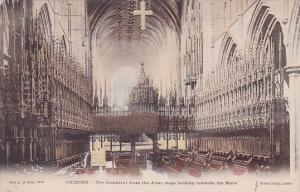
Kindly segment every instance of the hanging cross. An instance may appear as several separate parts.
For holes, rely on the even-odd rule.
[[[145,1],[143,0],[140,3],[140,5],[141,9],[139,10],[135,10],[133,11],[133,15],[140,15],[141,17],[141,29],[144,31],[146,28],[146,16],[153,15],[153,11],[151,10],[146,10]]]

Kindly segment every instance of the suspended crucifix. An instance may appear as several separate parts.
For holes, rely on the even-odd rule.
[[[145,1],[143,0],[140,3],[140,5],[141,9],[139,10],[135,10],[133,11],[133,15],[140,15],[141,17],[141,30],[143,30],[143,32],[146,28],[146,16],[153,15],[153,11],[151,10],[146,10]]]

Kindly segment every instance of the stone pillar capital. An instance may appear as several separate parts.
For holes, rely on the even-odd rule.
[[[298,66],[286,66],[285,69],[286,73],[290,76],[292,75],[296,75],[296,76],[300,75],[300,65]]]

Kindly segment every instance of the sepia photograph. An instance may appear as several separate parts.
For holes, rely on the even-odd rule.
[[[0,0],[0,192],[119,191],[152,191],[269,192],[300,192],[300,170],[300,0]]]

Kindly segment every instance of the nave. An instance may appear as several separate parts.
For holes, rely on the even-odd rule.
[[[102,163],[110,161],[118,166],[115,158],[124,158],[128,166],[134,165],[140,150],[144,147],[147,153],[141,156],[143,162],[151,161],[154,167],[171,172],[191,172],[200,175],[206,171],[229,169],[238,172],[275,171],[279,169],[289,170],[291,175],[300,175],[296,168],[299,163],[298,153],[299,137],[299,83],[300,13],[300,0],[279,1],[259,0],[222,0],[218,1],[196,0],[65,0],[0,0],[0,164],[2,168],[47,167],[61,170],[66,168],[84,171],[87,165],[101,169]],[[92,165],[93,158],[97,165]]]

